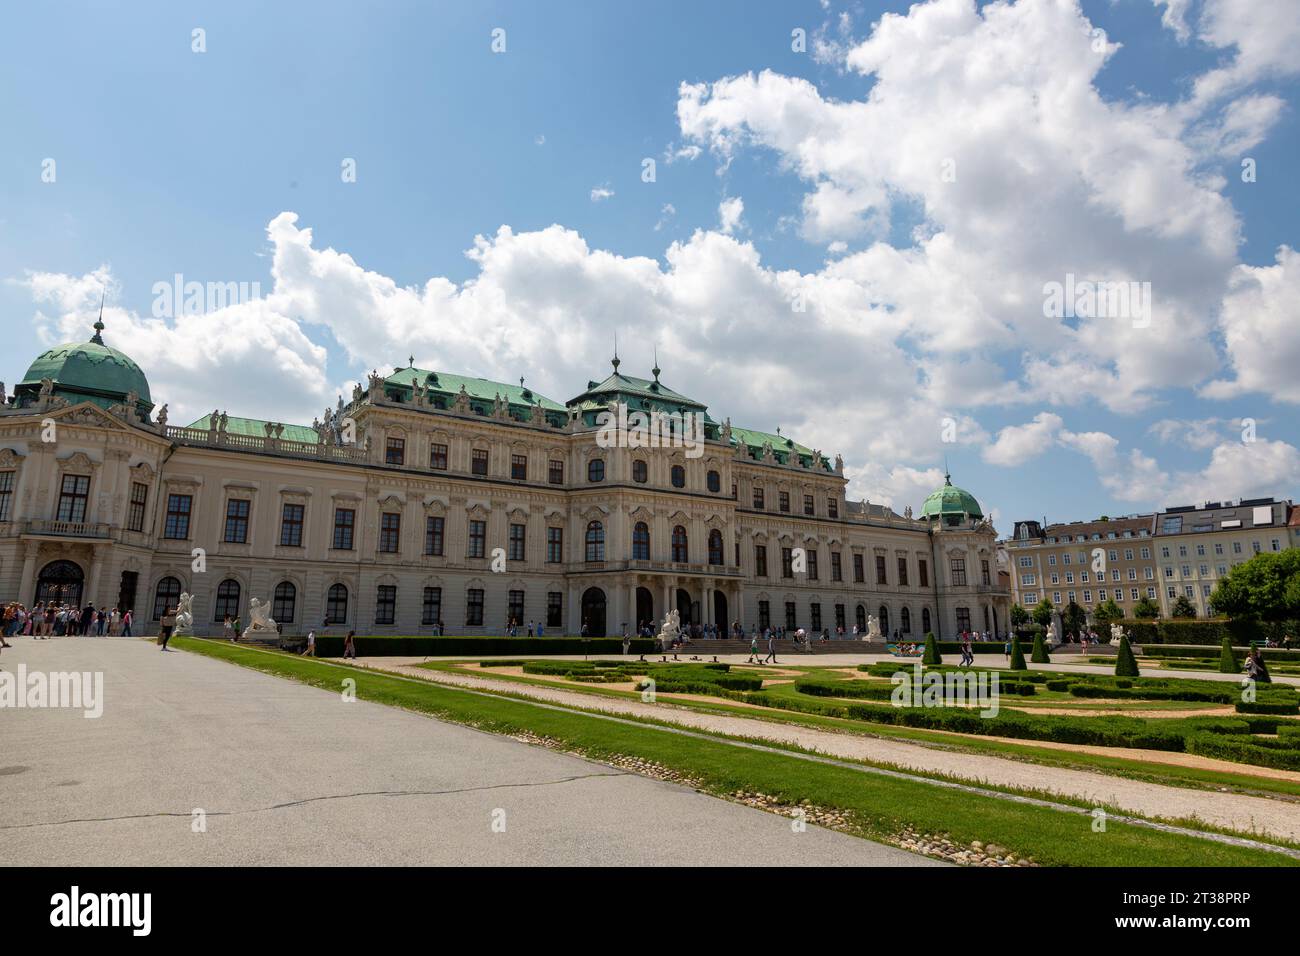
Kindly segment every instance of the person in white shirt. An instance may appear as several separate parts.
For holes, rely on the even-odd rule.
[[[307,634],[307,644],[304,653],[305,656],[315,657],[315,651],[316,637],[313,629]]]

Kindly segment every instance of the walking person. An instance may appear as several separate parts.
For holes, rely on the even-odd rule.
[[[759,646],[757,633],[754,633],[751,637],[750,655],[746,663],[762,664],[762,661],[759,656]]]
[[[776,659],[776,641],[774,637],[769,636],[768,643],[768,654],[762,663],[765,663],[769,661],[774,664],[778,663]]]
[[[350,630],[345,638],[343,653],[344,659],[356,659],[355,631]]]
[[[176,614],[177,608],[174,606],[169,606],[160,620],[160,630],[159,637],[160,649],[164,652],[168,650],[167,645],[171,637],[176,621]]]
[[[122,632],[123,636],[132,637],[133,610],[128,608],[122,617]]]
[[[304,652],[304,656],[315,657],[316,637],[314,630],[309,630],[306,645]]]

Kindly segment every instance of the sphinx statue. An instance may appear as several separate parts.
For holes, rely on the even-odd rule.
[[[271,607],[269,602],[262,602],[256,598],[252,598],[249,605],[250,624],[245,629],[242,635],[242,639],[255,639],[260,637],[277,636],[279,632],[276,623],[270,616]]]

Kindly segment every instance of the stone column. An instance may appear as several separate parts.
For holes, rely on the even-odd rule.
[[[33,541],[28,541],[25,547],[24,560],[18,600],[30,608],[35,602],[34,588],[35,582],[36,561],[39,551],[39,542]]]
[[[88,581],[87,593],[83,598],[83,604],[88,603],[93,604],[97,611],[101,606],[99,599],[99,587],[104,561],[100,545],[96,544],[91,546],[91,551],[89,562],[91,566]]]

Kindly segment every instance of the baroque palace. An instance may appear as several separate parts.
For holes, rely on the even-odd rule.
[[[843,463],[783,436],[716,421],[705,406],[652,379],[613,372],[563,405],[527,388],[409,366],[370,379],[309,427],[212,413],[184,427],[167,424],[167,406],[154,406],[145,374],[129,357],[104,344],[98,320],[91,340],[54,347],[37,358],[9,397],[0,390],[0,600],[53,601],[134,609],[138,632],[149,629],[184,590],[193,594],[196,632],[219,633],[225,615],[247,617],[251,598],[267,601],[286,635],[327,624],[364,633],[428,634],[441,622],[446,634],[500,634],[510,620],[543,624],[548,634],[618,634],[677,609],[684,623],[765,625],[865,632],[870,615],[890,637],[920,639],[929,630],[946,639],[967,628],[1005,633],[1011,596],[998,574],[996,534],[973,496],[948,482],[926,500],[919,516],[845,498]],[[696,416],[704,423],[699,447],[601,447],[600,414],[620,404],[638,412]]]

